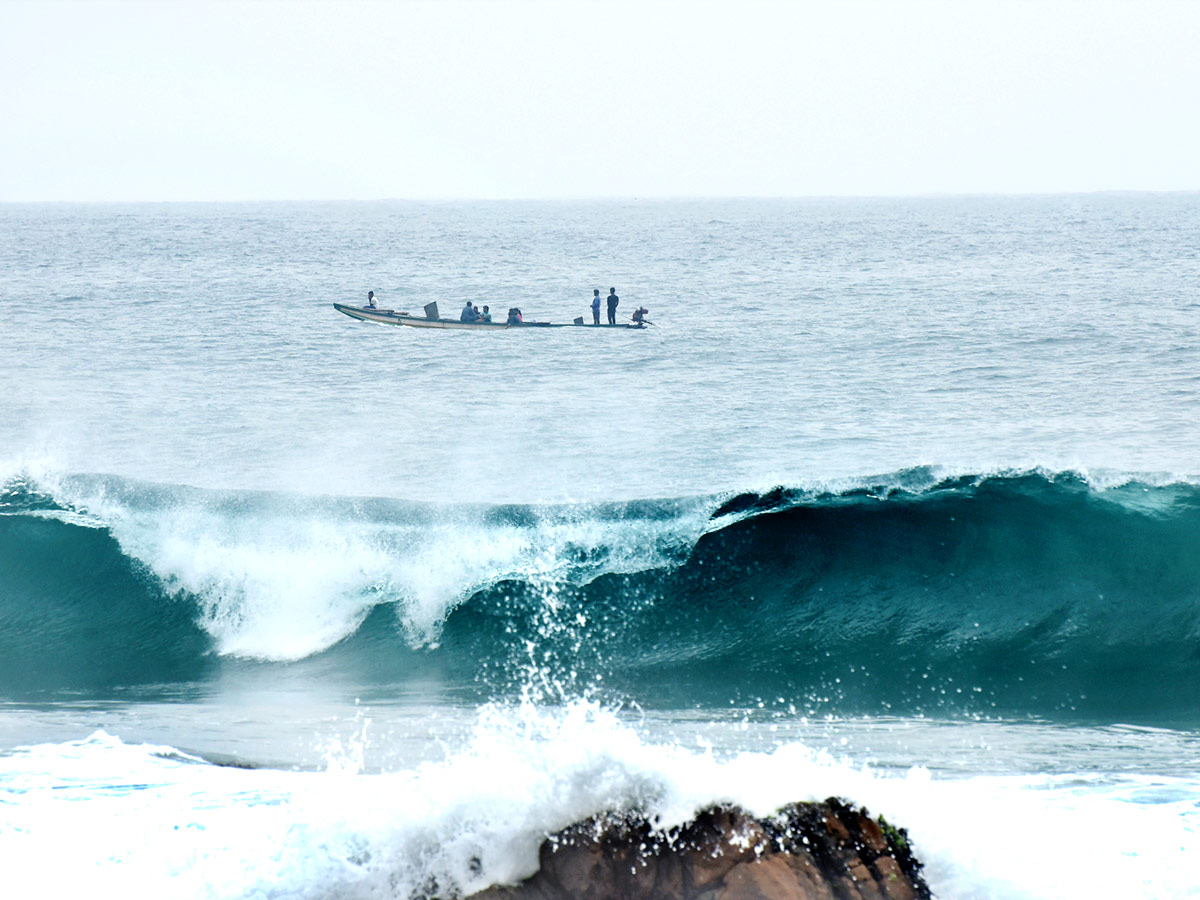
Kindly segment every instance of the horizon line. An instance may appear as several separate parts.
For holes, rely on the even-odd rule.
[[[465,203],[570,203],[637,202],[781,201],[983,199],[1118,196],[1155,196],[1200,194],[1200,187],[1177,189],[1136,189],[1116,188],[1087,190],[998,192],[988,191],[839,194],[711,194],[545,195],[498,197],[474,196],[401,196],[372,198],[350,197],[299,198],[147,199],[70,199],[0,200],[0,206],[41,205],[181,205],[298,204]]]

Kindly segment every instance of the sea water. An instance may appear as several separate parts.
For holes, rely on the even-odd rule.
[[[939,898],[1172,898],[1200,893],[1200,196],[1093,196],[876,200],[0,206],[0,864],[6,896],[453,897],[531,874],[544,836],[600,811],[638,809],[668,826],[717,801],[765,814],[788,802],[839,795],[905,826]],[[591,291],[613,287],[622,319],[644,304],[654,325],[641,331],[509,329],[484,333],[381,327],[342,317],[330,304],[366,302],[417,313],[432,300],[451,318],[466,301],[544,321],[590,320]]]

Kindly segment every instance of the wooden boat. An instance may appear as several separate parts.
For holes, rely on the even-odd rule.
[[[558,323],[531,321],[509,324],[504,321],[489,322],[467,322],[439,317],[436,302],[424,306],[425,316],[416,316],[407,312],[334,303],[333,307],[338,311],[356,319],[383,324],[428,328],[475,330],[492,330],[542,328],[563,328],[644,329],[644,325],[635,324],[601,325],[585,325],[581,317],[572,323]]]

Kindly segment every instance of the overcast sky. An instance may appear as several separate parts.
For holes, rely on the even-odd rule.
[[[156,0],[152,2],[0,0],[0,201],[865,195],[1200,189],[1200,2],[1157,0],[1118,2],[966,2],[625,2],[478,0],[290,0]]]

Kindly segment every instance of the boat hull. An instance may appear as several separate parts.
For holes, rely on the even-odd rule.
[[[510,325],[503,322],[484,323],[480,322],[465,322],[453,319],[435,318],[411,315],[405,312],[365,307],[360,307],[334,303],[333,307],[338,311],[353,318],[380,324],[401,325],[412,327],[466,330],[521,330],[551,328],[626,329],[633,330],[641,329],[645,326],[630,324],[606,325],[586,325],[571,323],[527,322]]]

